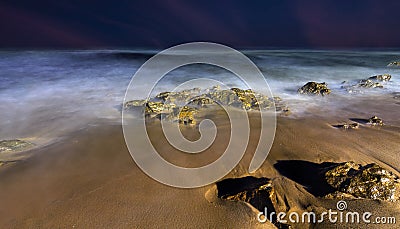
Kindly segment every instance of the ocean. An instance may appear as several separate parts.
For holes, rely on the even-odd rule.
[[[119,123],[121,118],[121,108],[126,90],[133,75],[145,61],[157,53],[157,50],[94,50],[20,51],[0,51],[0,139],[26,138],[48,140],[55,137],[60,137],[74,129],[83,128],[98,119]],[[241,51],[254,62],[265,76],[273,94],[284,99],[298,116],[310,107],[328,103],[332,106],[339,104],[337,100],[298,95],[297,89],[309,81],[326,82],[332,90],[332,94],[343,101],[389,94],[400,91],[400,68],[388,68],[387,63],[400,59],[400,51],[393,50],[279,50],[246,50]],[[154,89],[153,95],[163,91],[171,90],[180,84],[191,79],[208,78],[220,81],[231,87],[246,87],[244,83],[233,74],[222,68],[201,64],[182,67],[172,71],[163,78]],[[378,74],[392,74],[391,81],[385,82],[383,89],[367,89],[354,95],[341,88],[343,81],[354,82]],[[144,92],[138,90],[137,98],[143,98]],[[146,84],[146,78],[141,83]]]

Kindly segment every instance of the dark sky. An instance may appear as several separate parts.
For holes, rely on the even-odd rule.
[[[189,41],[212,41],[235,47],[310,47],[314,48],[329,47],[400,47],[400,0],[390,1],[373,1],[369,0],[357,1],[317,1],[283,1],[279,0],[261,1],[157,1],[144,0],[140,1],[45,1],[39,0],[35,1],[1,0],[0,5],[0,48],[85,48],[116,47],[141,47],[164,48]]]

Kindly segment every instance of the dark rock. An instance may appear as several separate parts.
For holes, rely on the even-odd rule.
[[[276,212],[275,206],[278,206],[276,195],[275,191],[272,185],[272,181],[269,179],[264,177],[260,178],[250,176],[246,176],[248,177],[226,179],[216,183],[218,192],[218,197],[225,200],[236,201],[241,201],[246,202],[250,204],[257,209],[263,213],[266,207],[269,212]],[[274,216],[273,221],[274,225],[279,228],[290,228],[290,225],[281,223],[277,221],[276,216]]]
[[[334,125],[334,127],[345,129],[358,129],[359,127],[359,123],[346,123],[344,124]]]
[[[390,80],[392,76],[389,74],[385,74],[381,75],[372,76],[368,79],[375,80],[384,81],[388,81]]]
[[[400,199],[400,181],[398,177],[374,163],[362,166],[353,162],[347,162],[336,165],[325,173],[325,178],[328,183],[338,191],[338,192],[327,195],[328,198],[348,198],[352,196],[358,198],[365,198],[379,200],[395,201]]]
[[[308,82],[308,83],[299,89],[298,88],[298,93],[302,94],[315,95],[323,95],[321,96],[327,95],[331,93],[331,90],[328,88],[326,83],[325,82],[321,83],[313,82]]]
[[[133,100],[126,102],[124,105],[124,109],[129,109],[137,107],[144,107],[147,102],[147,100]]]
[[[372,117],[368,120],[368,124],[375,125],[380,125],[380,126],[384,125],[383,121],[382,119],[377,117],[378,116],[374,116]]]

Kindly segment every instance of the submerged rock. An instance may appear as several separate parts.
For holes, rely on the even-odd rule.
[[[373,82],[375,81],[368,79],[364,79],[366,80],[362,80],[356,85],[355,85],[356,87],[371,88],[383,88],[383,85],[382,84],[378,82]]]
[[[390,80],[392,76],[389,74],[380,74],[382,75],[378,75],[372,76],[366,79],[359,80],[358,82],[351,84],[347,82],[343,82],[342,84],[348,84],[341,87],[345,89],[350,93],[364,92],[361,90],[363,89],[378,88],[382,88],[384,87],[382,83],[382,82],[386,82]]]
[[[388,81],[390,80],[392,76],[389,74],[385,74],[381,75],[372,76],[368,79],[375,80],[384,81]]]
[[[329,170],[325,174],[325,178],[328,184],[330,184],[333,188],[337,189],[337,192],[327,195],[326,198],[349,198],[347,197],[365,198],[379,200],[395,201],[400,199],[400,179],[392,173],[386,170],[374,163],[363,166],[350,161],[348,162],[342,163]]]
[[[368,120],[368,124],[375,125],[380,125],[380,126],[384,125],[383,121],[382,119],[377,117],[378,116],[374,116],[372,117]]]
[[[391,62],[386,66],[391,67],[399,67],[400,65],[400,61],[394,61],[392,62]]]
[[[136,107],[141,107],[145,106],[145,105],[147,102],[147,100],[133,100],[126,102],[124,105],[124,109],[128,109]]]
[[[7,152],[12,152],[25,150],[30,148],[34,146],[34,144],[29,142],[17,139],[13,139],[15,140],[4,140],[0,141],[0,153]]]
[[[323,95],[321,96],[327,95],[331,93],[331,90],[328,88],[326,83],[325,82],[321,83],[313,82],[309,82],[302,87],[298,89],[298,93],[302,94],[315,95]]]

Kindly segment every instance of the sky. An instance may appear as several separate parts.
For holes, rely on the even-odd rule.
[[[202,41],[216,42],[236,48],[245,47],[251,48],[264,47],[307,47],[311,48],[360,47],[400,47],[400,1],[365,0],[361,1],[320,0],[312,1],[307,0],[221,1],[179,1],[175,0],[155,1],[151,0],[137,1],[70,1],[38,0],[34,1],[0,0],[0,48],[102,48],[133,47],[164,48],[187,42]]]

